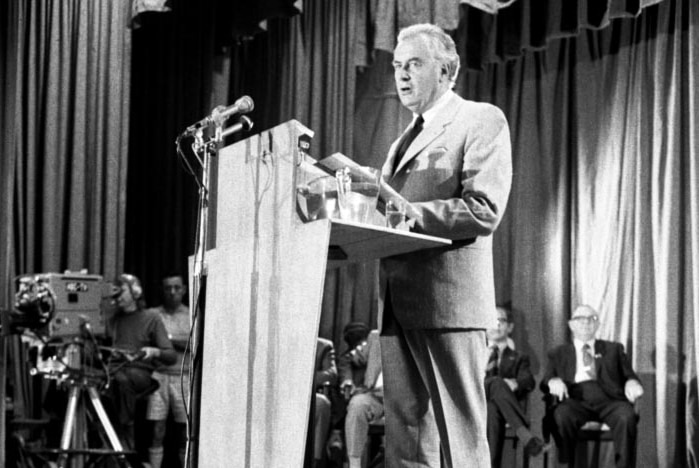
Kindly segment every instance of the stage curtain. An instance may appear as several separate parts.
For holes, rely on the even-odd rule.
[[[138,26],[133,30],[133,52],[131,121],[127,196],[126,239],[124,269],[140,277],[143,282],[148,305],[160,304],[161,279],[164,275],[179,272],[186,274],[188,257],[194,253],[198,195],[198,189],[194,179],[185,169],[175,150],[175,139],[185,128],[210,114],[215,106],[231,104],[243,94],[249,94],[255,102],[255,110],[249,114],[255,124],[254,133],[279,123],[279,102],[270,94],[266,82],[277,83],[278,75],[273,75],[263,66],[249,70],[251,60],[263,60],[267,57],[250,51],[251,44],[265,43],[268,35],[260,29],[266,25],[266,19],[298,14],[302,5],[291,0],[266,0],[262,2],[251,2],[224,0],[168,0],[169,12],[141,12],[136,18]],[[215,247],[215,197],[211,197],[209,247]],[[199,174],[200,170],[191,153],[191,140],[185,140],[183,149]],[[216,182],[214,174],[211,189],[215,194]],[[274,119],[264,120],[272,112]]]
[[[8,283],[17,274],[86,269],[91,273],[112,274],[120,269],[123,250],[127,143],[129,110],[131,34],[127,27],[130,10],[127,2],[97,2],[85,0],[43,1],[17,0],[3,3],[1,19],[3,33],[0,102],[0,122],[3,134],[0,181],[3,219],[0,231],[0,265],[3,281],[0,306],[9,305],[13,288]]]
[[[466,98],[496,103],[506,113],[512,132],[514,169],[513,186],[505,218],[494,238],[495,280],[499,303],[511,301],[516,311],[515,342],[532,357],[533,370],[541,378],[547,350],[568,339],[567,320],[575,305],[588,303],[601,312],[600,337],[624,343],[647,392],[640,403],[639,461],[645,466],[672,467],[685,464],[687,439],[685,427],[695,427],[697,414],[687,413],[697,402],[686,404],[689,384],[696,386],[696,358],[699,269],[699,178],[698,97],[699,55],[699,6],[694,0],[669,0],[645,9],[637,19],[614,19],[606,29],[585,31],[580,36],[551,42],[545,51],[524,53],[519,59],[462,74],[456,90]],[[385,54],[358,80],[357,119],[366,129],[385,128],[391,135],[366,133],[366,139],[355,138],[355,155],[373,148],[378,166],[397,130],[395,120],[410,118],[399,112],[392,82],[389,54]],[[543,408],[537,391],[530,401],[531,420],[537,433]]]

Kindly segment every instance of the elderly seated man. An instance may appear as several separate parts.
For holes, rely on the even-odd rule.
[[[548,362],[546,374],[540,385],[542,391],[554,397],[558,402],[553,411],[554,428],[552,432],[558,448],[560,463],[572,463],[578,429],[590,420],[598,420],[607,424],[611,429],[614,443],[616,464],[617,468],[633,467],[635,463],[635,452],[637,433],[637,417],[633,404],[643,393],[643,388],[621,344],[594,338],[599,326],[599,318],[596,310],[587,305],[581,305],[574,311],[569,323],[573,339],[572,343],[559,346],[548,353]]]

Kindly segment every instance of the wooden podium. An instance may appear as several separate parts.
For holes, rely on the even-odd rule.
[[[334,263],[367,260],[434,246],[449,244],[448,240],[368,225],[326,219],[304,223],[297,213],[296,188],[309,166],[299,148],[299,143],[310,138],[312,132],[294,120],[222,149],[218,155],[218,185],[216,209],[216,247],[205,254],[208,267],[201,392],[198,467],[302,468],[312,392],[316,341],[329,248],[343,253]]]

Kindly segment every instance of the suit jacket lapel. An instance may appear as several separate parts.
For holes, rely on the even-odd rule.
[[[410,161],[414,158],[428,145],[444,132],[452,122],[459,108],[460,99],[456,94],[441,112],[435,116],[433,120],[427,124],[407,149],[394,173],[398,172]],[[395,157],[395,151],[399,145],[395,145],[391,160]]]
[[[572,343],[566,346],[564,357],[563,367],[565,375],[564,380],[567,381],[575,381],[575,375],[577,371],[577,367],[576,352],[575,347]]]

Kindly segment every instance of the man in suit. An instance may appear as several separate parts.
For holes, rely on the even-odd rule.
[[[525,410],[527,397],[536,384],[530,368],[529,357],[517,351],[513,348],[510,336],[514,327],[511,308],[497,307],[497,326],[487,331],[489,347],[491,351],[486,368],[485,388],[486,392],[488,421],[488,440],[492,467],[500,467],[505,433],[507,423],[514,430],[518,438],[523,444],[525,452],[531,456],[540,454],[544,447],[543,441],[531,433]]]
[[[490,459],[486,435],[486,403],[483,383],[487,354],[485,331],[496,323],[491,235],[503,217],[511,182],[511,148],[508,126],[503,113],[493,105],[464,100],[451,90],[458,74],[459,60],[453,40],[438,27],[431,25],[415,25],[400,31],[393,59],[395,84],[401,103],[414,113],[413,123],[391,147],[382,170],[383,179],[410,202],[416,214],[412,231],[452,239],[452,245],[409,253],[385,259],[381,263],[381,296],[383,300],[381,339],[384,377],[387,467],[419,466],[440,467],[440,449],[447,467],[489,467]]]
[[[632,404],[643,394],[643,389],[621,344],[594,338],[599,325],[599,317],[595,310],[586,304],[575,309],[569,323],[573,338],[573,343],[559,346],[548,353],[548,362],[546,374],[540,385],[542,391],[554,397],[559,402],[553,410],[554,426],[552,432],[559,450],[559,461],[565,464],[573,461],[577,430],[587,421],[596,419],[605,423],[611,428],[614,441],[616,464],[618,468],[634,466],[637,429],[637,417]]]
[[[341,384],[344,391],[350,395],[345,422],[345,433],[349,468],[361,468],[367,445],[369,424],[384,416],[383,401],[383,386],[380,343],[378,330],[372,330],[365,341],[361,343],[354,349],[353,368],[358,370],[362,377],[359,383],[355,376],[345,374]]]

